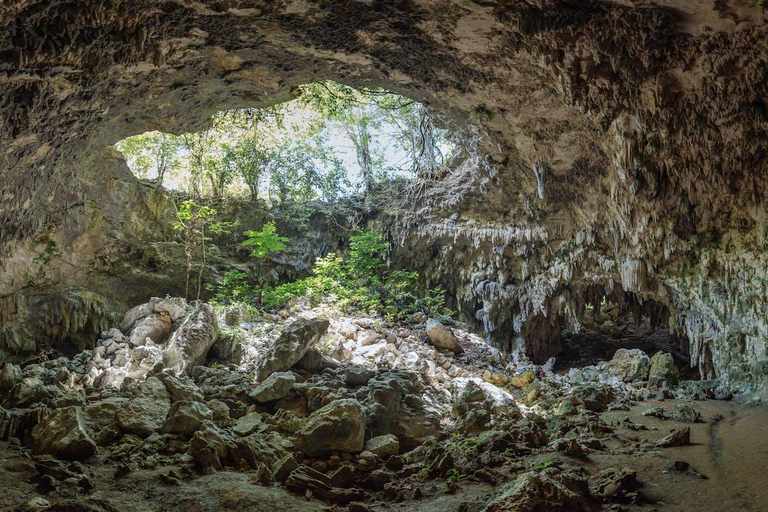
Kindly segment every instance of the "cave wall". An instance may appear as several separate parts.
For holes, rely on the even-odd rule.
[[[119,309],[152,287],[171,291],[174,274],[151,251],[169,239],[166,202],[134,181],[108,146],[127,136],[156,128],[176,133],[200,128],[219,109],[273,104],[291,98],[296,85],[319,79],[387,88],[429,104],[467,134],[475,148],[448,175],[393,215],[388,229],[398,248],[393,257],[421,270],[428,282],[444,284],[466,317],[475,319],[497,345],[510,350],[522,342],[542,358],[551,351],[543,337],[524,330],[536,317],[537,333],[559,318],[578,323],[581,297],[588,286],[621,287],[666,304],[673,313],[670,327],[690,338],[692,362],[737,390],[763,392],[768,362],[765,199],[768,71],[766,14],[756,2],[743,0],[646,2],[541,0],[255,1],[53,1],[11,0],[0,5],[0,192],[0,345],[6,352],[34,344],[47,331],[28,332],[29,317],[55,324],[57,316],[39,316],[47,297],[73,312],[77,300],[61,299],[65,293],[97,293],[107,309]]]

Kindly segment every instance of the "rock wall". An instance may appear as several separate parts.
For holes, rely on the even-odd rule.
[[[475,125],[477,151],[420,197],[411,197],[408,210],[390,223],[393,239],[403,243],[396,257],[419,262],[425,276],[448,287],[465,315],[473,315],[498,345],[512,349],[523,332],[528,351],[541,360],[557,349],[548,336],[559,322],[577,324],[588,289],[621,287],[641,299],[653,299],[669,307],[671,328],[689,337],[693,363],[740,391],[761,391],[768,362],[765,199],[768,66],[765,53],[768,25],[760,3],[725,0],[711,3],[664,0],[651,4],[638,2],[541,0],[261,1],[10,1],[0,7],[0,298],[4,328],[0,347],[26,343],[34,333],[17,333],[50,297],[82,290],[97,293],[110,303],[152,286],[171,288],[172,279],[152,257],[152,248],[167,239],[166,202],[132,180],[108,146],[126,136],[157,128],[175,132],[200,128],[216,109],[273,104],[290,98],[296,85],[325,77],[354,85],[382,86],[430,104],[458,126]],[[40,298],[40,305],[24,313],[30,297]],[[132,257],[142,265],[123,265]]]

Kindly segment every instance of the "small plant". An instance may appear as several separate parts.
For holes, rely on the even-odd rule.
[[[240,243],[242,247],[253,247],[250,256],[260,259],[267,258],[270,254],[284,251],[289,240],[287,237],[279,236],[276,231],[275,223],[271,221],[264,224],[260,231],[248,230],[244,232],[247,239]]]
[[[468,474],[461,472],[455,468],[451,468],[446,471],[446,479],[455,481],[459,480],[464,480],[469,478]]]
[[[538,465],[533,468],[533,471],[540,472],[548,468],[553,466],[553,462],[551,461],[546,461]]]

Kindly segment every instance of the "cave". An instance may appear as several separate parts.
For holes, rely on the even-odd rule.
[[[764,510],[768,497],[758,477],[768,450],[760,435],[768,396],[768,221],[764,213],[768,134],[768,18],[763,1],[719,0],[710,2],[375,0],[121,1],[11,0],[0,5],[0,425],[0,481],[11,491],[0,497],[0,508],[11,510],[454,510]],[[424,106],[462,142],[443,173],[382,193],[392,200],[381,207],[355,206],[338,215],[284,213],[275,224],[295,244],[254,264],[234,235],[212,235],[213,244],[232,246],[201,265],[194,295],[178,229],[180,195],[136,179],[116,143],[147,132],[201,133],[222,110],[271,108],[297,99],[303,86],[328,81],[364,91],[389,91]],[[260,303],[300,281],[308,297],[319,281],[301,281],[343,265],[361,239],[349,236],[358,227],[376,231],[387,252],[380,271],[410,280],[374,297],[408,296],[428,312],[402,314],[393,298],[387,314],[335,313],[327,301],[296,300],[254,312],[254,304],[214,303],[210,286],[243,284],[232,270],[258,277]],[[225,207],[249,230],[261,229],[270,214],[231,200]],[[286,366],[280,343],[302,353]]]

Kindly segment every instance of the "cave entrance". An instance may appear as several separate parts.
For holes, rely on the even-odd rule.
[[[561,331],[562,349],[555,361],[555,369],[562,369],[593,365],[601,361],[610,360],[618,348],[639,349],[650,356],[659,351],[671,353],[681,370],[689,367],[688,342],[686,338],[676,335],[670,327],[670,312],[666,304],[651,298],[643,298],[631,291],[626,291],[617,283],[613,288],[606,292],[603,286],[590,286],[584,291],[583,314],[579,328],[566,327]]]
[[[270,208],[283,203],[315,201],[332,202],[353,196],[371,197],[388,182],[416,178],[435,179],[446,172],[446,164],[456,149],[455,139],[426,105],[383,89],[356,88],[329,81],[304,85],[293,89],[293,100],[267,108],[220,111],[210,119],[206,130],[178,135],[154,131],[127,138],[116,144],[135,176],[151,185],[171,189],[195,198],[245,198]]]

